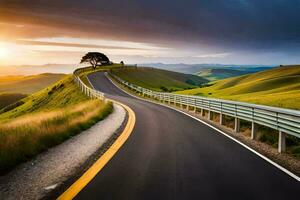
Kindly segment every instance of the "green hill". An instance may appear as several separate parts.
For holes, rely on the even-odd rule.
[[[4,119],[19,117],[19,116],[30,113],[44,111],[50,111],[59,108],[63,108],[68,105],[73,105],[80,102],[88,100],[88,98],[79,91],[76,86],[73,82],[72,75],[67,75],[66,77],[47,87],[26,97],[27,98],[21,99],[17,104],[19,105],[14,108],[14,103],[11,107],[12,109],[7,111],[7,108],[0,110],[0,121]]]
[[[0,77],[0,109],[4,107],[14,103],[23,98],[27,96],[27,94],[31,94],[44,88],[54,83],[59,80],[65,76],[64,74],[57,74],[45,73],[43,74],[27,76],[4,76]]]
[[[0,109],[1,109],[15,102],[16,102],[21,99],[27,96],[27,95],[22,94],[18,93],[3,93],[1,94],[0,95]]]
[[[238,70],[232,69],[221,69],[215,68],[217,69],[204,69],[200,71],[197,73],[195,74],[201,77],[205,78],[211,81],[214,81],[227,78],[243,75],[250,73],[251,72]]]
[[[142,87],[158,91],[175,91],[194,88],[208,82],[208,80],[198,76],[194,75],[186,74],[175,72],[164,70],[154,68],[142,67],[124,67],[126,68],[114,69],[113,68],[112,72],[124,80]]]
[[[300,109],[300,65],[294,66],[285,66],[274,68],[270,70],[263,71],[252,74],[245,75],[237,77],[231,78],[226,79],[215,82],[213,86],[207,87],[194,89],[182,91],[176,93],[184,94],[197,95],[241,101],[260,104],[295,109]]]
[[[65,76],[65,74],[59,74],[45,73],[43,74],[27,76],[4,76],[0,77],[0,93],[15,93],[30,94],[42,89],[48,86],[49,85],[54,83],[59,80]]]
[[[78,133],[90,127],[110,114],[113,108],[111,102],[107,103],[99,100],[91,100],[82,93],[74,81],[72,75],[67,76],[46,88],[24,98],[0,110],[0,175],[4,174],[16,165],[29,159],[43,151],[60,143]]]

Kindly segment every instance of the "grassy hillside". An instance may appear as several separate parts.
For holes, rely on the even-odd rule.
[[[45,73],[43,74],[27,76],[4,76],[0,77],[0,93],[15,93],[30,94],[46,87],[49,85],[54,83],[59,80],[65,76],[64,74],[57,74]]]
[[[27,95],[22,94],[18,93],[3,93],[1,94],[0,95],[0,109],[1,109],[13,103],[18,101],[23,98],[27,96]]]
[[[208,80],[198,76],[169,71],[154,68],[138,67],[139,68],[131,67],[127,67],[120,69],[114,69],[112,72],[124,80],[142,87],[158,91],[174,91],[187,89],[191,88],[195,88],[200,85],[208,82]]]
[[[26,161],[44,150],[62,142],[70,137],[91,126],[108,115],[112,110],[112,104],[102,102],[98,100],[90,100],[83,94],[80,91],[75,84],[71,75],[68,75],[60,81],[21,100],[14,104],[4,108],[0,112],[0,174],[6,171],[17,164]]]
[[[0,120],[9,118],[13,118],[29,113],[43,111],[50,111],[59,108],[63,108],[68,105],[73,105],[89,99],[86,96],[82,94],[78,90],[76,86],[73,82],[72,75],[67,75],[66,77],[55,83],[21,100],[23,104],[7,112],[3,113],[3,108],[0,112]]]
[[[238,76],[250,73],[251,72],[238,70],[232,69],[204,69],[195,74],[197,75],[207,79],[211,81],[214,81],[227,78]]]
[[[272,65],[244,65],[224,64],[186,64],[182,63],[174,64],[154,63],[146,63],[141,65],[148,67],[153,67],[161,69],[173,71],[183,73],[191,74],[195,74],[203,70],[208,69],[230,69],[242,71],[255,72],[270,69],[270,67],[276,67]]]
[[[177,93],[184,94],[197,95],[213,97],[234,100],[247,102],[267,105],[287,108],[296,109],[300,109],[300,65],[296,66],[287,66],[279,67],[264,71],[256,73],[227,79],[218,81],[212,86],[208,87],[182,91]]]

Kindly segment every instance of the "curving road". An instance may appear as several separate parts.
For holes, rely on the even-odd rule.
[[[183,114],[168,108],[131,97],[114,86],[102,73],[89,74],[89,79],[95,88],[107,94],[111,98],[119,101],[131,107],[135,113],[137,120],[133,133],[124,145],[102,170],[78,195],[75,199],[204,199],[280,199],[299,198],[300,184],[294,179],[245,148],[209,127]]]

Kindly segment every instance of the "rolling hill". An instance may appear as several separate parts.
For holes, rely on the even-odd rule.
[[[22,94],[18,93],[3,93],[1,94],[0,95],[0,109],[1,109],[21,99],[26,97],[27,95]]]
[[[15,93],[30,94],[42,89],[46,87],[51,84],[52,84],[61,79],[66,75],[64,74],[59,74],[45,73],[43,74],[27,76],[4,76],[0,77],[0,93]]]
[[[195,74],[196,75],[203,77],[211,81],[214,81],[227,78],[238,76],[250,73],[249,71],[245,71],[233,69],[223,69],[214,68],[210,69],[204,69]]]
[[[75,84],[73,84],[73,80],[71,75],[67,75],[66,77],[50,85],[39,91],[34,93],[19,101],[20,103],[16,107],[11,109],[4,112],[4,109],[0,110],[0,121],[7,119],[15,118],[25,114],[36,112],[45,111],[50,111],[59,108],[63,108],[68,105],[73,105],[83,101],[85,101],[89,99],[84,95],[77,89]]]
[[[0,110],[0,175],[5,173],[18,164],[27,160],[55,145],[60,143],[78,133],[90,127],[110,114],[113,109],[111,102],[105,102],[98,100],[91,100],[80,91],[73,79],[72,75],[68,75],[59,81],[14,103]]]
[[[0,77],[0,109],[4,107],[14,103],[25,97],[29,94],[31,94],[48,86],[61,79],[66,75],[62,74],[56,74],[47,73],[43,74],[27,76],[4,76]]]
[[[292,66],[284,66],[275,68],[268,70],[246,75],[230,78],[218,81],[214,85],[207,87],[194,89],[177,92],[177,93],[184,94],[197,95],[234,100],[267,105],[287,108],[296,109],[300,109],[300,65],[296,65]]]
[[[153,67],[161,69],[169,70],[182,73],[193,74],[199,73],[200,71],[210,69],[229,69],[242,71],[246,71],[250,73],[256,72],[268,69],[269,69],[276,66],[272,65],[244,65],[224,64],[186,64],[182,63],[174,64],[154,63],[148,63],[144,64],[141,64],[141,66],[149,67]]]
[[[158,91],[164,91],[168,92],[194,88],[208,82],[208,80],[198,76],[194,75],[186,74],[159,69],[146,67],[124,67],[126,68],[114,69],[113,68],[112,72],[124,80],[142,87]]]

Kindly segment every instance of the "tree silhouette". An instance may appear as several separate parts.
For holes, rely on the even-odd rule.
[[[95,52],[89,52],[84,56],[82,58],[80,64],[85,63],[90,63],[94,69],[98,66],[101,65],[109,64],[110,62],[109,58],[105,55],[103,53]]]

